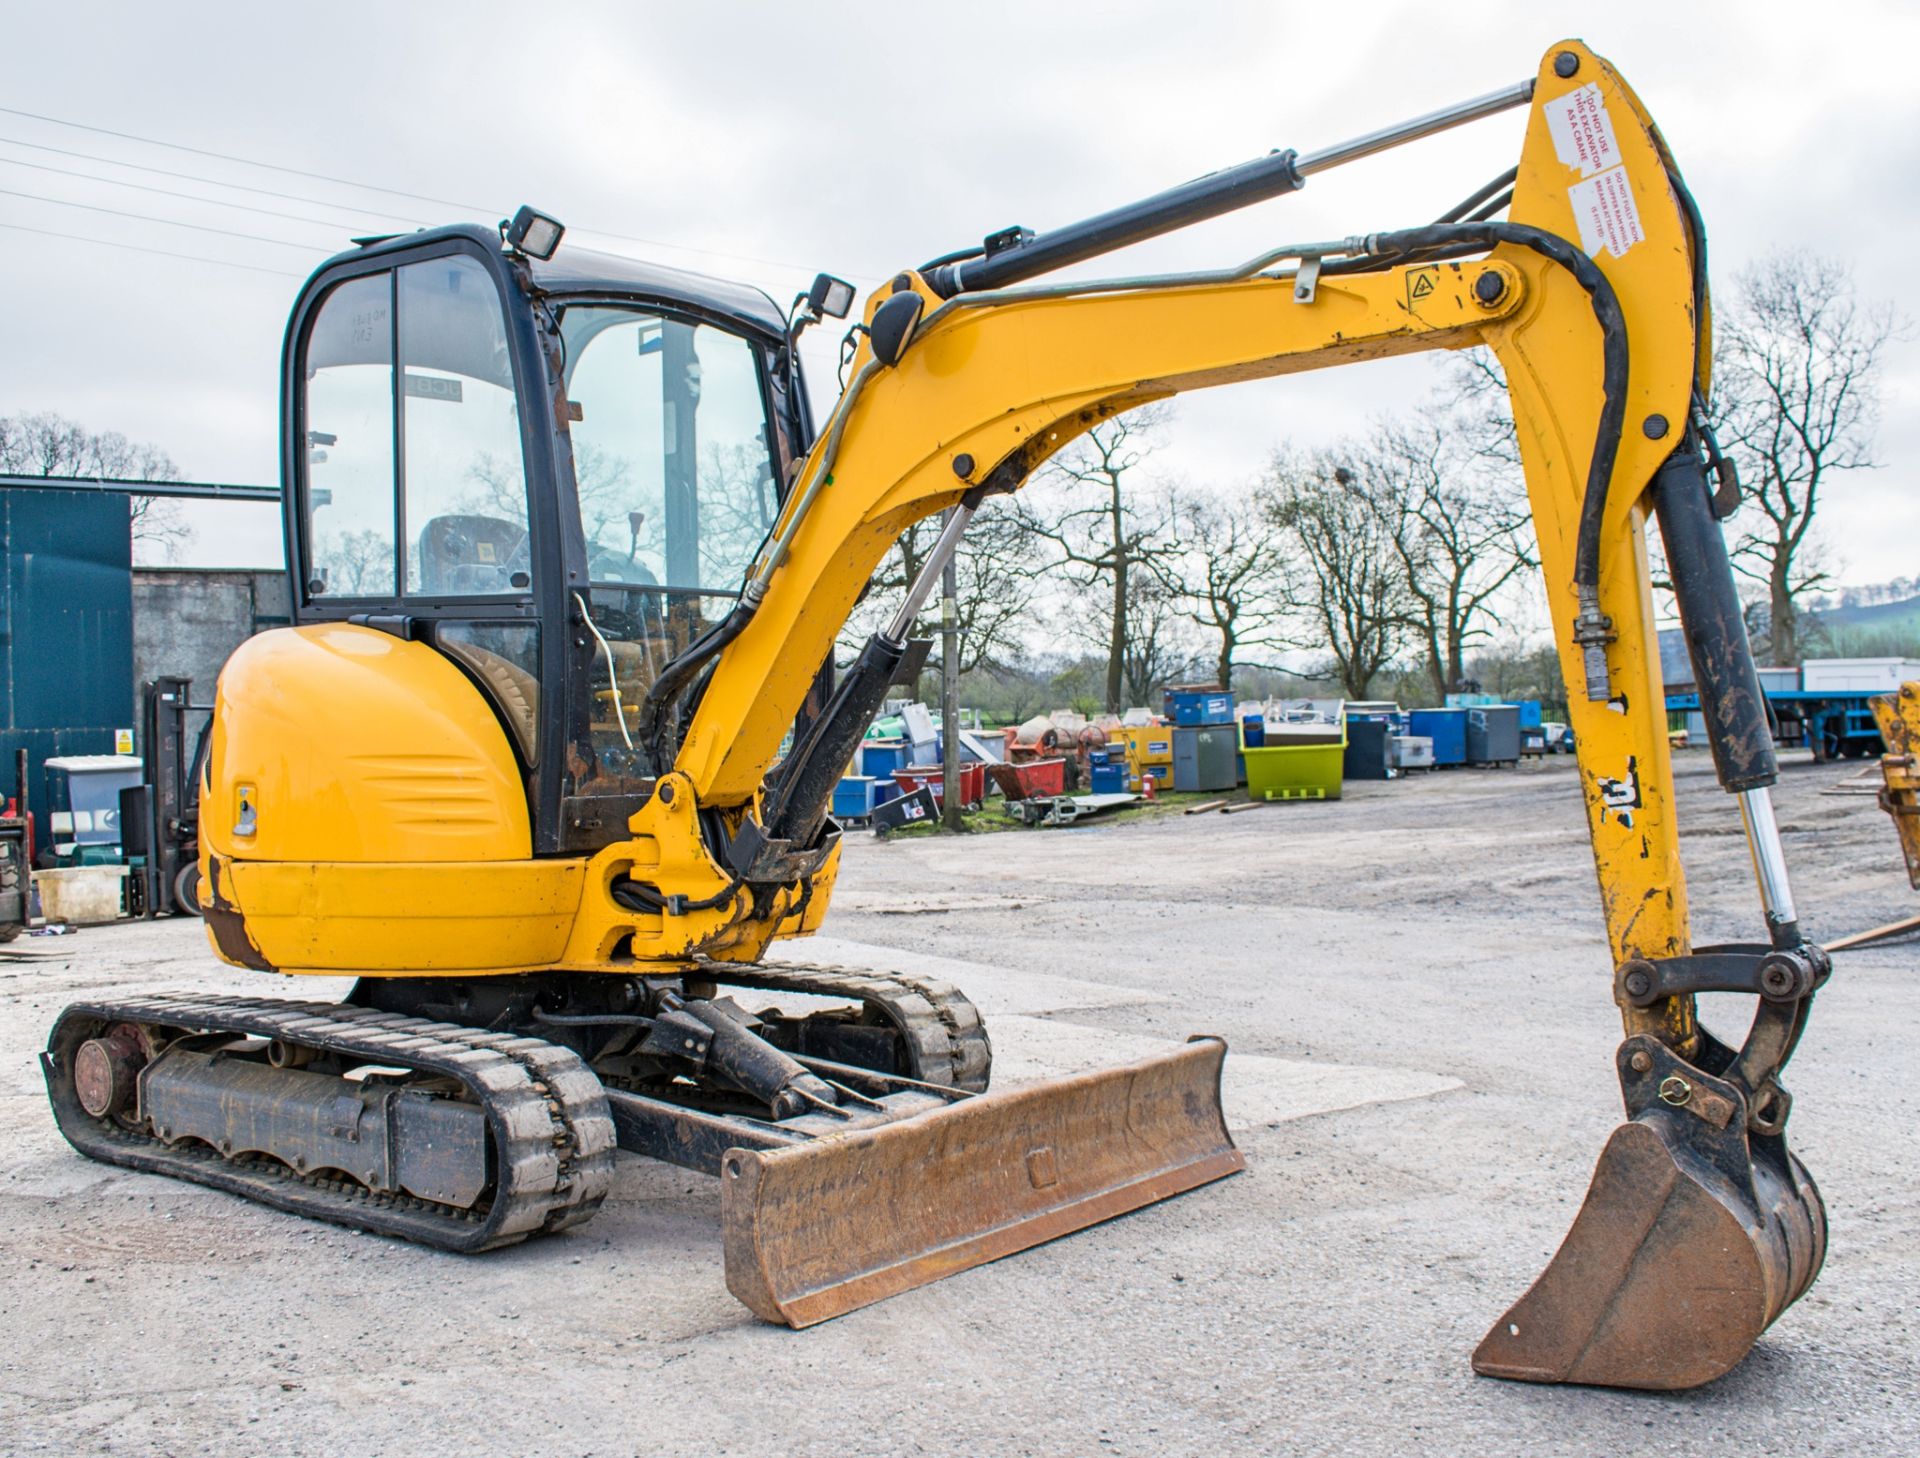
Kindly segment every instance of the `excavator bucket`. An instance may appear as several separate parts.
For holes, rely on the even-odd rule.
[[[724,1245],[728,1289],[761,1318],[802,1328],[1239,1172],[1246,1163],[1227,1133],[1219,1095],[1225,1043],[1207,1037],[1163,1057],[975,1097],[903,1120],[771,1151],[728,1150],[722,1165]]]
[[[1550,1266],[1486,1336],[1472,1358],[1476,1372],[1501,1378],[1659,1390],[1687,1389],[1714,1380],[1739,1363],[1773,1320],[1808,1288],[1822,1264],[1826,1241],[1826,1215],[1814,1183],[1779,1135],[1749,1134],[1746,1099],[1736,1086],[1682,1062],[1655,1040],[1642,1037],[1623,1044],[1621,1061],[1631,1120],[1615,1130],[1603,1151],[1584,1204]]]

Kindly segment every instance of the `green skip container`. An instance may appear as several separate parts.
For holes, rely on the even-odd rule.
[[[1249,798],[1257,800],[1340,799],[1346,740],[1344,716],[1339,725],[1266,725],[1262,747],[1245,747],[1242,735]]]

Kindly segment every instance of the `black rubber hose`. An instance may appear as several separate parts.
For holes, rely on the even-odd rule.
[[[1696,337],[1703,328],[1707,298],[1707,238],[1704,221],[1697,204],[1677,166],[1667,154],[1662,143],[1662,154],[1669,183],[1681,204],[1682,214],[1690,236],[1691,250],[1691,268]]]
[[[1514,196],[1513,189],[1509,188],[1486,203],[1472,214],[1469,221],[1483,221],[1490,220],[1510,206]]]
[[[950,251],[923,263],[917,271],[925,275],[938,268],[983,256],[986,252],[984,245],[974,245]]]
[[[1485,221],[1468,223],[1439,224],[1369,236],[1369,252],[1399,255],[1470,242],[1489,247],[1502,243],[1528,248],[1567,270],[1588,294],[1603,337],[1603,403],[1582,501],[1574,570],[1575,586],[1598,590],[1602,531],[1609,488],[1624,424],[1629,364],[1627,331],[1616,294],[1592,258],[1562,237],[1537,228],[1507,222]]]
[[[705,898],[664,897],[652,888],[629,878],[613,881],[608,893],[616,903],[630,910],[656,914],[669,911],[677,915],[685,912],[717,909],[727,904],[738,892],[742,883],[737,877],[719,891]]]
[[[1518,170],[1515,166],[1504,172],[1435,220],[1440,225],[1452,224],[1472,214],[1491,198],[1509,188],[1516,182]]]
[[[753,616],[757,604],[750,604],[743,598],[720,623],[665,666],[648,691],[641,706],[641,735],[653,773],[662,774],[671,769],[671,760],[662,760],[661,746],[674,705],[681,692],[707,662],[739,636]]]

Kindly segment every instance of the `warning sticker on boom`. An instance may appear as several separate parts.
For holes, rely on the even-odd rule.
[[[1569,199],[1580,231],[1582,249],[1597,258],[1603,250],[1618,258],[1644,239],[1645,235],[1625,166],[1619,166],[1569,186]]]
[[[1602,93],[1598,83],[1589,83],[1563,96],[1544,103],[1543,108],[1557,155],[1564,164],[1579,169],[1584,178],[1618,165],[1623,161]]]

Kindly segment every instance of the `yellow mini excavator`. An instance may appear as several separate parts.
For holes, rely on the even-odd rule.
[[[1208,1182],[1242,1168],[1220,1111],[1216,1038],[1131,1066],[990,1093],[988,1036],[968,999],[940,982],[762,959],[770,943],[820,926],[840,861],[829,797],[903,658],[907,628],[983,499],[1017,489],[1058,449],[1113,414],[1190,389],[1429,350],[1491,346],[1508,381],[1572,717],[1625,1038],[1616,1057],[1626,1109],[1561,1253],[1476,1352],[1479,1371],[1511,1378],[1673,1389],[1728,1371],[1819,1270],[1826,1222],[1814,1185],[1783,1140],[1790,1100],[1779,1078],[1830,964],[1799,932],[1768,795],[1774,753],[1717,522],[1738,492],[1709,431],[1705,231],[1674,161],[1642,103],[1603,59],[1569,41],[1508,88],[1317,152],[1277,151],[1086,220],[1038,233],[1015,227],[890,279],[848,334],[849,379],[816,440],[794,345],[802,327],[850,312],[853,289],[825,274],[785,312],[758,291],[564,246],[547,215],[370,240],[324,264],[300,292],[286,333],[282,387],[285,526],[296,622],[248,641],[222,672],[201,792],[202,903],[217,953],[248,969],[357,978],[344,1004],[187,995],[89,999],[59,1017],[43,1062],[60,1128],[88,1156],[446,1249],[474,1252],[582,1223],[604,1198],[618,1147],[718,1176],[729,1287],[760,1316],[802,1326]],[[1312,175],[1516,106],[1530,112],[1519,164],[1428,224],[1273,249],[1220,271],[1033,282],[1061,268],[1303,186]],[[1739,798],[1758,873],[1766,937],[1718,948],[1690,945],[1643,528],[1658,517],[1723,786]],[[910,523],[945,510],[945,530],[898,612],[836,680],[831,646],[882,555]],[[1737,1047],[1695,1021],[1696,993],[1753,993],[1758,1014]]]

